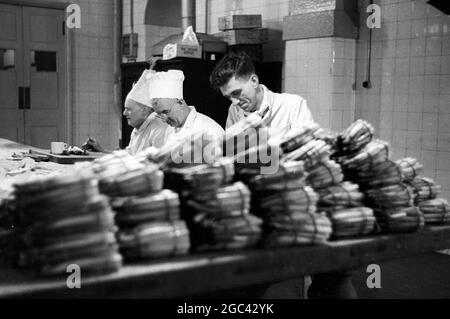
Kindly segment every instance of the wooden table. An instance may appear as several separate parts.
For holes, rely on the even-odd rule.
[[[200,294],[204,295],[222,290],[259,284],[272,283],[308,275],[325,274],[329,281],[330,275],[343,277],[336,281],[341,285],[347,281],[347,271],[371,264],[399,258],[403,258],[450,247],[450,225],[428,227],[417,233],[380,235],[362,238],[335,241],[322,245],[269,249],[257,249],[192,255],[169,259],[126,265],[118,272],[113,274],[81,278],[81,289],[67,289],[66,278],[52,279],[43,279],[35,278],[30,274],[10,269],[1,269],[0,274],[0,297],[68,297],[111,298],[121,297],[126,298],[182,298]]]

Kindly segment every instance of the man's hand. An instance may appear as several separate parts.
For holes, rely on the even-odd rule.
[[[96,140],[92,138],[88,138],[85,143],[81,146],[82,149],[90,151],[99,152],[106,152]]]

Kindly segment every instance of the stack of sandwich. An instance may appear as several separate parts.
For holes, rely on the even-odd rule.
[[[179,211],[179,200],[177,194],[167,190],[163,190],[164,175],[157,164],[148,161],[146,156],[130,156],[117,154],[105,160],[101,168],[99,163],[94,163],[100,191],[110,197],[113,207],[116,212],[116,223],[120,228],[117,237],[122,255],[128,260],[133,260],[173,256],[187,253],[190,247],[189,236],[186,224],[181,219]]]
[[[336,238],[363,235],[370,233],[373,229],[375,220],[371,209],[363,206],[363,195],[359,190],[358,185],[348,182],[344,182],[344,176],[340,164],[330,158],[330,151],[334,149],[338,145],[343,145],[350,146],[350,141],[358,140],[361,143],[360,139],[355,136],[347,136],[344,140],[341,136],[335,137],[320,130],[314,132],[314,139],[320,142],[327,147],[328,151],[314,161],[314,164],[309,166],[307,170],[307,181],[314,189],[318,194],[318,210],[326,212],[333,225],[333,231],[332,236]]]
[[[204,193],[200,193],[187,200],[187,205],[194,213],[191,219],[190,227],[192,235],[193,244],[197,251],[212,250],[226,250],[237,249],[256,246],[260,242],[262,234],[262,220],[254,215],[250,214],[250,192],[246,186],[240,182],[220,187],[215,191]]]
[[[437,184],[431,178],[413,175],[408,182],[415,195],[415,205],[419,207],[424,216],[425,224],[441,224],[450,222],[450,213],[448,201],[442,198],[438,198],[441,190],[441,186]]]
[[[414,175],[405,163],[401,164],[389,160],[389,150],[388,143],[380,140],[371,141],[373,130],[372,126],[363,120],[358,120],[340,135],[338,139],[338,153],[334,155],[342,165],[347,179],[358,184],[365,194],[367,204],[375,210],[375,215],[381,230],[389,232],[396,232],[415,231],[423,226],[423,217],[419,210],[413,208],[414,194],[406,183],[405,177]],[[417,164],[411,163],[412,167],[420,169]]]
[[[132,196],[115,198],[112,202],[113,209],[117,212],[116,219],[116,223],[120,228],[118,239],[123,256],[128,260],[137,260],[141,259],[165,257],[186,254],[190,248],[189,233],[185,222],[181,220],[180,213],[180,205],[178,194],[166,189],[143,196]]]
[[[261,238],[261,220],[249,213],[250,203],[250,193],[247,187],[239,182],[233,184],[234,172],[234,158],[220,158],[212,164],[194,165],[180,168],[171,167],[166,171],[165,186],[176,191],[180,194],[183,208],[183,217],[187,222],[190,230],[192,246],[195,251],[234,249],[256,246]]]
[[[320,243],[325,242],[329,237],[331,233],[331,223],[325,214],[320,214],[316,212],[317,195],[313,189],[305,184],[305,175],[304,166],[302,161],[288,161],[280,164],[278,171],[274,174],[259,174],[249,179],[248,184],[252,191],[253,200],[252,207],[253,212],[264,220],[265,232],[265,236],[264,245],[269,246],[292,245]]]
[[[118,248],[115,237],[116,227],[114,221],[114,215],[106,197],[99,194],[96,180],[80,171],[67,175],[62,175],[35,179],[25,183],[15,184],[17,209],[15,219],[20,230],[20,239],[22,244],[19,265],[32,268],[42,275],[58,275],[65,274],[69,264],[78,264],[83,272],[105,273],[118,270],[122,264],[122,257],[118,252]]]

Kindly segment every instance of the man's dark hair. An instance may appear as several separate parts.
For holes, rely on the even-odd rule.
[[[248,77],[255,73],[255,68],[251,59],[245,52],[240,52],[238,53],[230,53],[220,60],[212,72],[210,76],[210,84],[214,89],[218,89],[224,85],[234,76],[237,78],[242,77]]]

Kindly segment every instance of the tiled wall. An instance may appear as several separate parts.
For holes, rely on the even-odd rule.
[[[230,14],[262,14],[262,26],[269,29],[269,43],[263,45],[263,53],[265,61],[283,61],[284,57],[284,43],[282,40],[282,27],[283,17],[288,15],[289,4],[289,0],[276,0],[272,1],[262,0],[229,0],[225,1],[217,0],[208,0],[209,4],[208,12],[209,14],[207,23],[208,27],[207,34],[219,32],[218,25],[218,18]],[[205,32],[205,0],[196,0],[196,24],[198,32]]]
[[[115,148],[119,146],[120,126],[120,113],[114,109],[113,86],[113,8],[110,0],[100,0],[94,1],[82,0],[70,1],[80,5],[81,11],[81,28],[70,30],[73,37],[71,75],[72,79],[73,135],[73,144],[80,145],[87,139],[88,135],[96,138],[104,147]],[[65,3],[65,0],[57,0]]]
[[[355,108],[353,87],[355,71],[355,40],[339,38],[321,38],[317,39],[307,39],[286,41],[284,92],[298,94],[307,99],[308,105],[315,119],[322,127],[336,131],[340,131],[347,126],[354,120]]]
[[[443,197],[450,198],[450,17],[426,3],[426,0],[409,0],[389,1],[375,0],[373,3],[381,5],[381,28],[373,31],[372,57],[371,72],[372,89],[367,90],[361,87],[366,75],[367,58],[368,30],[365,24],[367,16],[365,9],[369,1],[359,1],[361,18],[360,37],[357,43],[356,94],[356,117],[362,117],[374,123],[381,139],[391,142],[394,159],[409,156],[418,158],[425,167],[425,175],[435,179],[443,188]]]
[[[152,57],[151,50],[152,46],[167,37],[167,36],[181,32],[180,28],[152,25],[145,25],[145,16],[147,0],[134,0],[133,9],[133,24],[134,32],[138,34],[138,55],[136,61],[144,61],[148,60]],[[131,33],[130,14],[131,7],[130,0],[123,0],[123,34]],[[123,62],[127,63],[127,59],[123,58]]]

